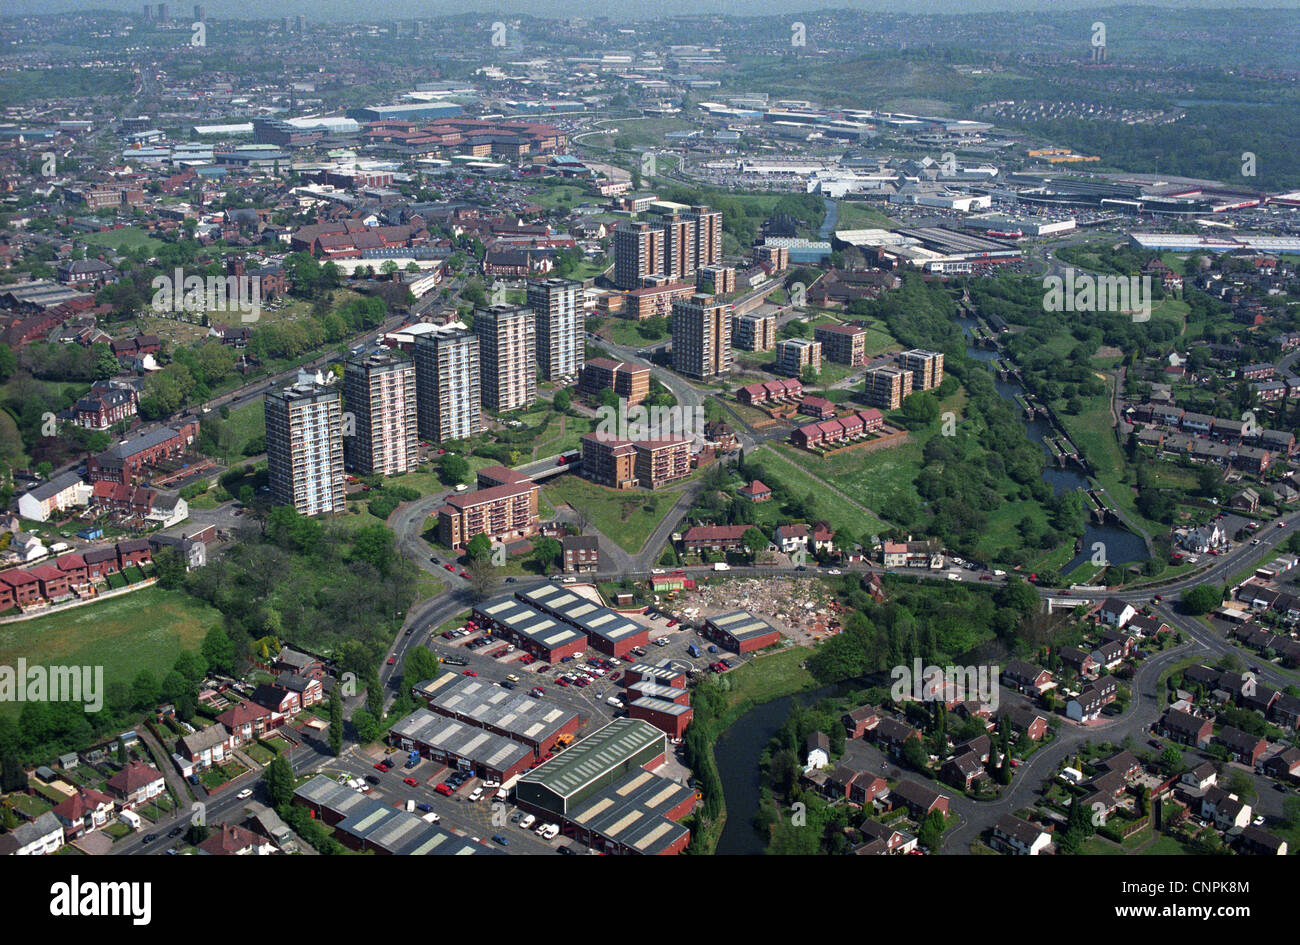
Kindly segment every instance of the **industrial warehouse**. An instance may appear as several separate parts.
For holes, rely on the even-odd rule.
[[[649,630],[616,611],[596,603],[564,586],[549,584],[532,590],[495,598],[475,606],[473,610],[475,619],[506,636],[517,645],[542,660],[552,662],[583,652],[588,645],[609,656],[622,657],[635,648],[649,643]]]
[[[705,635],[719,644],[740,654],[759,650],[777,643],[780,639],[780,632],[766,621],[745,611],[734,611],[706,619],[703,630]]]
[[[546,699],[536,699],[516,694],[475,678],[452,674],[444,674],[434,679],[421,682],[412,688],[412,695],[425,701],[432,712],[502,736],[523,744],[539,756],[551,750],[562,735],[576,733],[582,723],[578,714]]]
[[[690,840],[690,831],[676,822],[692,810],[698,797],[693,790],[650,772],[666,761],[667,746],[664,734],[641,720],[617,719],[519,779],[515,787],[516,802],[521,807],[558,821],[565,833],[609,854],[670,855],[682,852]]]
[[[535,759],[534,751],[520,742],[469,724],[424,710],[419,710],[390,728],[389,743],[408,751],[415,750],[422,756],[438,763],[485,778],[506,782],[525,772]]]
[[[409,813],[393,808],[320,774],[294,791],[294,804],[308,808],[313,816],[332,828],[339,842],[353,850],[386,855],[453,855],[492,854],[497,852],[467,837],[459,836]]]

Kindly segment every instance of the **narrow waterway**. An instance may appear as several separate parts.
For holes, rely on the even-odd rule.
[[[1105,559],[1114,564],[1127,564],[1143,561],[1148,557],[1145,544],[1141,538],[1125,528],[1114,525],[1093,523],[1090,518],[1084,533],[1081,551],[1061,569],[1062,574],[1067,574],[1093,557],[1094,543],[1104,543]],[[1057,466],[1046,438],[1054,433],[1051,423],[1044,419],[1027,420],[1017,404],[1017,414],[1025,428],[1029,438],[1040,446],[1049,460],[1043,471],[1043,478],[1052,488],[1055,495],[1071,489],[1089,489],[1094,485],[1081,470],[1069,466],[1062,468]],[[1016,395],[1025,392],[1019,383],[996,381],[995,386],[1001,396],[1014,404]],[[967,345],[967,353],[972,359],[987,362],[998,358],[998,352]],[[974,325],[972,320],[961,317],[960,322],[968,338]]]
[[[745,714],[725,731],[715,744],[715,756],[726,803],[727,821],[715,852],[720,855],[754,855],[764,853],[764,839],[754,828],[754,819],[759,809],[760,797],[759,759],[764,749],[786,720],[794,704],[811,705],[823,698],[863,688],[868,684],[858,681],[827,686],[760,704]]]

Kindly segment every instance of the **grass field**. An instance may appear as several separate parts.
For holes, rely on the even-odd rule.
[[[140,670],[150,670],[159,679],[170,670],[182,649],[196,649],[209,628],[222,622],[219,611],[178,591],[164,590],[154,586],[122,597],[31,620],[0,626],[0,665],[14,665],[20,656],[30,663],[104,667],[105,684],[120,682],[129,684]],[[16,714],[21,706],[6,701],[0,711]]]
[[[730,675],[731,690],[728,697],[728,705],[733,708],[747,702],[759,704],[793,693],[816,687],[817,683],[811,673],[801,665],[815,652],[809,647],[792,647],[758,657],[734,670]]]
[[[557,477],[542,487],[542,495],[554,506],[567,503],[585,512],[595,528],[629,552],[635,553],[640,550],[653,531],[679,498],[679,491],[646,492],[635,490],[616,490],[597,485],[575,475],[568,474]]]
[[[838,205],[838,216],[836,229],[842,230],[878,228],[886,228],[896,225],[887,214],[875,207],[867,204],[844,200],[839,200]]]
[[[92,246],[106,247],[119,250],[133,250],[144,246],[151,254],[156,252],[165,244],[148,234],[145,230],[135,227],[125,227],[121,229],[85,234],[80,238]]]
[[[819,517],[837,529],[846,528],[856,536],[863,539],[888,526],[877,515],[847,503],[826,489],[825,484],[804,469],[810,464],[828,463],[838,459],[848,465],[890,453],[895,450],[884,450],[871,454],[851,451],[829,460],[816,458],[785,445],[765,444],[757,456],[763,465],[798,495],[813,494],[816,500],[815,508]],[[771,502],[757,506],[760,520],[771,518],[774,523],[782,517]],[[860,503],[870,508],[865,498],[858,498]],[[865,496],[865,493],[848,492],[849,495]]]

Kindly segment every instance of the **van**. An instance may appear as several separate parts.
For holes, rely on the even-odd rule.
[[[549,841],[557,837],[560,831],[558,825],[554,824],[547,824],[536,831],[536,834],[544,840]]]
[[[421,819],[427,823],[436,824],[440,822],[440,815],[436,812],[431,811],[424,814]]]
[[[610,696],[606,701],[609,706],[621,709],[625,707],[623,701],[616,696]]]
[[[405,810],[409,813],[413,813],[415,809],[415,802],[413,799],[409,799],[406,801]]]

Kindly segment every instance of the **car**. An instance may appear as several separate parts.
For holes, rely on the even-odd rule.
[[[505,578],[505,583],[512,584],[517,582],[517,578],[512,576]]]
[[[373,767],[377,770],[384,772],[389,771],[392,766],[388,761],[381,761],[374,764]]]
[[[477,677],[477,672],[472,670],[464,670],[462,674],[463,676]]]
[[[1164,599],[1162,594],[1155,594],[1153,598],[1154,602],[1160,602]]]
[[[238,799],[242,800],[250,798],[253,794],[253,790],[250,788],[245,788],[238,793],[237,796]]]
[[[437,564],[439,563],[438,559],[436,555],[431,555],[429,559],[431,563]]]
[[[545,694],[545,690],[539,686],[532,689],[529,694],[535,698],[541,698]]]
[[[1288,792],[1288,788],[1285,784],[1278,782],[1274,782],[1273,786],[1274,790],[1284,793]]]
[[[159,839],[159,835],[155,833],[145,834],[143,838],[143,843],[148,844],[153,842]]]
[[[444,796],[451,796],[454,792],[454,788],[445,782],[435,786],[434,790],[438,793]]]
[[[373,775],[368,775],[365,777],[365,781],[373,785],[377,785],[380,783],[380,779]]]
[[[474,789],[469,796],[468,799],[473,802],[480,800],[484,794],[484,789],[480,786],[474,788]]]
[[[509,690],[513,690],[517,688],[515,683],[507,681],[503,681],[498,684],[503,688]]]
[[[180,835],[185,832],[186,827],[182,826],[176,826],[168,833],[168,837],[175,837]]]
[[[518,821],[518,826],[523,829],[528,830],[536,821],[536,817],[531,814],[527,814]]]
[[[446,570],[454,572],[455,568],[451,563],[444,563],[443,566]]]
[[[512,674],[507,674],[506,678],[509,682],[517,683],[521,680],[516,674],[510,673]]]
[[[418,786],[418,782],[415,778],[411,777],[404,777],[403,782],[407,785],[413,787]]]
[[[557,853],[564,855],[577,855],[576,851],[572,847],[568,846],[562,846],[557,849]]]
[[[523,811],[517,811],[510,817],[510,822],[514,824],[518,824],[524,815]]]
[[[842,571],[837,568],[832,568],[827,570],[827,574],[832,575],[841,575]]]
[[[446,665],[459,666],[466,666],[467,662],[463,659],[457,657],[449,656],[447,657],[443,657],[441,661]]]
[[[470,579],[470,574],[466,571],[461,571],[459,576],[465,579]]]
[[[498,834],[497,835],[493,835],[492,840],[496,843],[502,846],[508,846],[509,842],[507,838],[502,835]]]
[[[387,660],[387,665],[395,665],[396,661],[395,656],[389,656]]]

